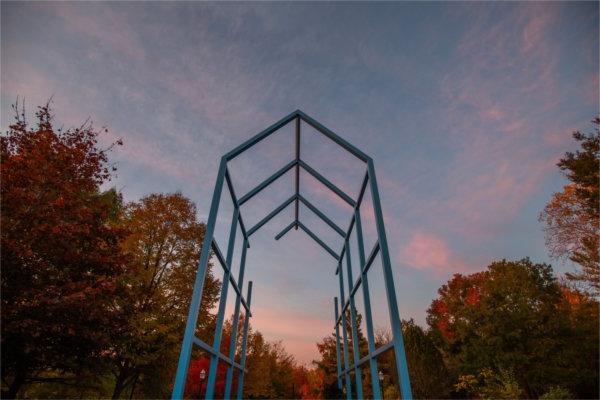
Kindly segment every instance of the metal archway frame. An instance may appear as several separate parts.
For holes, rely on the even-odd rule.
[[[225,386],[224,398],[231,398],[234,368],[239,371],[237,398],[242,399],[246,357],[246,351],[252,290],[252,282],[248,282],[247,297],[242,294],[246,256],[250,236],[293,202],[295,209],[295,219],[274,238],[278,240],[293,228],[300,228],[336,260],[337,266],[335,273],[339,280],[339,298],[334,296],[334,307],[338,386],[345,389],[347,400],[351,399],[353,386],[358,398],[363,398],[361,370],[362,365],[369,362],[373,395],[374,399],[382,399],[382,394],[378,377],[377,356],[393,348],[402,398],[407,400],[412,397],[395,288],[373,160],[364,153],[298,109],[226,154],[221,159],[212,200],[186,325],[172,395],[173,399],[183,399],[187,374],[193,346],[197,346],[209,353],[211,358],[205,396],[208,400],[213,398],[219,359],[228,365]],[[295,158],[238,200],[227,167],[228,162],[277,131],[295,120]],[[300,136],[301,120],[308,124],[366,164],[366,170],[357,200],[353,199],[300,158]],[[211,249],[224,271],[214,338],[211,345],[194,336]],[[242,205],[293,168],[295,169],[295,193],[251,228],[246,230],[240,210]],[[344,231],[315,206],[300,194],[300,168],[310,174],[352,207],[353,213],[348,228]],[[387,303],[392,332],[392,341],[376,349],[371,309],[367,273],[377,255],[381,256]],[[299,220],[299,206],[301,202],[344,239],[344,244],[339,255]],[[234,209],[225,258],[214,238],[215,226],[222,190],[225,183],[232,198]],[[378,240],[367,256],[364,247],[360,214],[360,205],[368,185],[371,193]],[[360,359],[358,340],[352,340],[352,349],[349,350],[346,316],[350,308],[350,322],[353,338],[357,338],[357,315],[354,298],[359,288],[362,288],[368,344],[368,354]],[[230,283],[236,293],[236,298],[229,349],[229,355],[220,352],[227,294]],[[243,236],[243,244],[238,280],[231,275],[233,253],[238,224]],[[354,280],[352,273],[349,241],[354,228],[358,243],[360,275]],[[240,363],[235,363],[235,356],[240,309],[243,305],[245,313]],[[344,254],[346,263],[348,298],[346,298],[344,286]],[[349,351],[353,353],[353,364],[349,365]],[[344,354],[342,366],[340,350]],[[343,332],[340,344],[340,326]]]

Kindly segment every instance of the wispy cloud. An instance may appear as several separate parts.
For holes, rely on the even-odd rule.
[[[435,234],[426,232],[414,232],[406,245],[400,248],[400,253],[398,258],[414,268],[422,270],[430,270],[447,277],[449,274],[463,272],[472,270],[472,267],[459,259],[457,255],[453,253],[444,239]]]
[[[110,127],[109,140],[122,136],[126,144],[113,155],[120,165],[119,182],[129,200],[154,191],[181,190],[198,202],[199,215],[206,216],[220,155],[296,108],[303,109],[375,159],[395,274],[413,277],[433,295],[449,273],[483,268],[485,262],[522,247],[519,234],[539,235],[524,255],[546,257],[535,215],[547,193],[562,183],[553,163],[570,145],[569,131],[585,127],[598,108],[598,5],[594,3],[503,3],[457,4],[439,7],[407,3],[358,4],[240,3],[234,7],[209,3],[141,4],[2,3],[2,123],[11,117],[6,103],[21,94],[33,106],[54,94],[57,118],[73,126],[91,116],[96,123]],[[273,338],[281,338],[301,361],[316,357],[313,332],[330,332],[329,321],[299,307],[290,314],[271,306],[296,290],[316,287],[328,299],[337,282],[321,249],[301,232],[293,231],[275,245],[287,247],[277,257],[268,253],[273,241],[254,236],[251,253],[264,249],[247,268],[255,281],[271,282],[266,299],[256,296],[255,325]],[[293,135],[288,132],[231,166],[234,179],[248,190],[293,156]],[[349,158],[332,150],[329,141],[309,143],[312,131],[303,129],[307,154],[316,169],[354,196],[363,175]],[[302,186],[345,229],[351,211],[342,200],[313,180],[303,179]],[[263,217],[278,196],[293,192],[292,180],[288,178],[241,209],[247,223]],[[365,234],[375,235],[373,211],[367,199],[363,211]],[[405,309],[426,311],[428,304],[405,296],[405,292],[398,294]],[[289,222],[287,215],[265,227],[265,237]],[[304,264],[291,264],[291,256],[306,259]]]

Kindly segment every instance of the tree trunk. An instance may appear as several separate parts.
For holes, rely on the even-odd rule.
[[[139,378],[139,373],[137,373],[133,381],[130,394],[129,399],[132,400],[136,384],[137,384],[138,376]]]
[[[112,399],[119,399],[121,394],[126,387],[126,383],[127,377],[124,369],[120,369],[119,374],[115,383],[115,385],[112,396]]]

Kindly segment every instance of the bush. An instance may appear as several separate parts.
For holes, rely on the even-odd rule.
[[[553,386],[545,393],[540,397],[540,400],[553,400],[572,399],[573,395],[566,389],[562,387],[558,386]]]

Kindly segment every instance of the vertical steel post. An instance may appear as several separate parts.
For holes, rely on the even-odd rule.
[[[339,317],[338,304],[338,298],[334,296],[334,311],[335,325],[336,347],[336,355],[337,377],[338,387],[341,391],[342,387],[341,374],[340,351],[339,329],[339,325],[338,321]]]
[[[205,278],[211,251],[211,247],[224,179],[226,168],[226,159],[222,158],[220,164],[212,200],[199,262],[194,284],[181,350],[172,394],[172,399],[182,399],[184,395],[185,386],[188,368],[191,356],[193,343]]]
[[[296,161],[295,172],[295,192],[296,196],[295,205],[295,230],[299,229],[298,228],[299,214],[299,183],[300,175],[299,177],[300,169],[299,161],[300,159],[300,123],[301,125],[300,117],[296,117],[295,132],[295,157]]]
[[[220,348],[225,309],[227,298],[228,289],[230,285],[230,279],[232,260],[235,243],[237,226],[238,224],[239,210],[236,206],[234,209],[229,237],[228,249],[226,259],[226,266],[222,284],[221,292],[215,330],[213,345],[213,349],[216,354],[220,353]],[[219,358],[217,355],[213,354],[211,358],[207,382],[207,386],[205,398],[210,399],[214,398],[214,387],[216,380]]]
[[[347,327],[344,308],[345,302],[344,288],[343,281],[343,270],[342,261],[341,259],[338,265],[339,273],[340,296],[341,304],[341,321],[343,337],[344,365],[344,373],[346,392],[346,396],[347,400],[351,400],[352,396],[352,391],[351,382],[349,374],[349,352],[348,348]]]
[[[348,279],[350,311],[351,317],[351,326],[353,338],[352,342],[353,346],[353,354],[356,385],[356,390],[357,398],[361,399],[363,398],[362,383],[362,375],[358,363],[360,359],[359,342],[356,311],[354,299],[354,295],[352,293],[353,283],[353,279],[351,265],[351,258],[349,241],[347,239],[345,243],[346,248],[345,255],[346,255]]]
[[[402,399],[412,399],[412,394],[408,369],[403,339],[401,324],[397,302],[395,288],[384,223],[373,160],[368,160],[368,168],[371,194],[375,216],[376,225],[381,254],[388,307],[392,330],[396,363]]]
[[[239,373],[237,392],[237,399],[241,400],[243,395],[243,388],[245,371],[246,355],[247,340],[248,336],[250,314],[249,310],[251,306],[251,302],[252,288],[253,282],[249,280],[247,296],[246,298],[248,309],[246,310],[243,334],[242,346],[240,363],[241,369]]]
[[[242,252],[241,256],[239,276],[238,281],[238,285],[240,292],[238,295],[236,292],[236,301],[234,313],[234,319],[232,322],[232,327],[229,351],[229,357],[231,361],[235,361],[239,316],[241,301],[241,295],[243,288],[243,284],[245,265],[247,246],[247,240],[244,239]],[[225,388],[224,399],[230,399],[231,387],[234,369],[233,365],[229,365],[227,371]]]
[[[370,297],[367,274],[364,270],[366,262],[364,247],[364,242],[362,232],[362,225],[360,217],[360,212],[357,208],[355,211],[355,226],[357,237],[360,262],[361,283],[363,294],[365,310],[365,318],[367,333],[369,354],[375,353],[375,346],[374,333],[371,310]],[[371,381],[374,399],[382,399],[382,396],[378,376],[377,359],[373,357],[369,359],[371,377]]]

